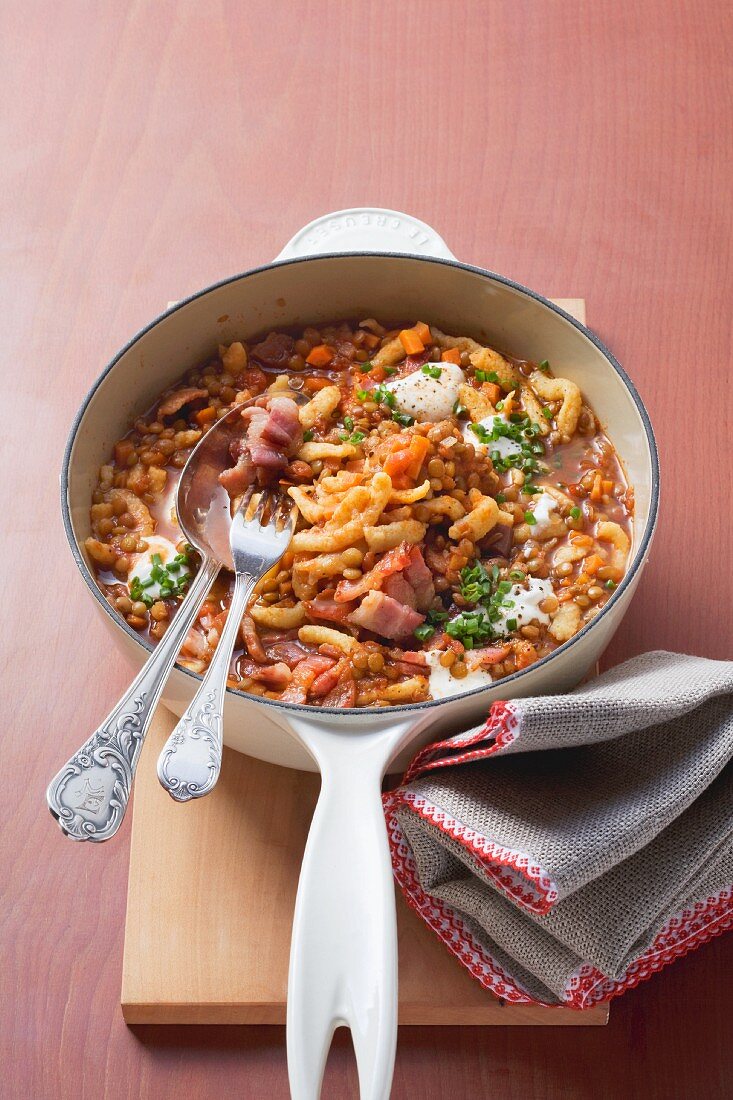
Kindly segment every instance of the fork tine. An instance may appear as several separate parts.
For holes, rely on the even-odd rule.
[[[266,489],[262,489],[260,497],[257,506],[251,518],[251,522],[257,522],[261,524],[270,500],[270,492]]]
[[[289,510],[288,505],[290,500],[283,494],[277,500],[276,506],[273,510],[271,518],[271,522],[275,525],[277,529],[280,529],[287,516]]]
[[[275,516],[278,533],[284,533],[289,532],[294,523],[295,513],[294,505],[291,499],[284,495],[279,500]]]
[[[245,491],[240,499],[237,511],[242,514],[243,518],[245,517],[255,491],[255,485],[250,485]]]

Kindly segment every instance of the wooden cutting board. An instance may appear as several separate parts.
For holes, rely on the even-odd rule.
[[[122,1009],[127,1024],[284,1024],[290,932],[298,876],[308,828],[318,794],[319,776],[280,768],[225,749],[221,780],[209,797],[179,806],[158,786],[156,759],[177,718],[161,707],[152,725],[138,767],[135,787],[123,972]],[[571,1009],[504,1005],[472,979],[406,904],[398,891],[400,1023],[416,1025],[604,1025],[608,1019],[607,1005],[580,1012]],[[563,307],[584,321],[583,300],[561,300]]]

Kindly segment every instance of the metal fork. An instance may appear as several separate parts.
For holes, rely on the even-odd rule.
[[[230,661],[240,624],[253,589],[262,576],[280,560],[289,545],[294,525],[294,512],[291,501],[285,496],[250,489],[243,498],[231,524],[230,543],[235,570],[235,587],[226,622],[210,665],[196,694],[166,743],[158,760],[157,773],[160,782],[173,798],[181,802],[207,795],[217,783],[221,768],[223,711]],[[248,518],[247,514],[258,491],[260,495],[253,515]],[[262,523],[268,514],[268,523]]]

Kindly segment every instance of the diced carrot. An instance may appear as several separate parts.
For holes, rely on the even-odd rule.
[[[213,420],[216,416],[216,410],[213,406],[209,406],[195,413],[195,419],[199,425],[203,425]]]
[[[590,575],[594,575],[604,564],[604,560],[599,554],[593,554],[584,560],[583,565],[584,572]]]
[[[602,499],[602,478],[600,473],[596,473],[593,483],[590,495],[591,500],[598,501]]]
[[[417,322],[414,326],[414,331],[425,347],[430,346],[433,342],[431,331],[428,325],[423,322]]]
[[[373,366],[368,375],[371,380],[377,383],[382,383],[387,376],[384,369],[384,367],[380,364]]]
[[[397,488],[408,488],[411,481],[413,484],[418,475],[424,459],[429,449],[430,445],[426,437],[419,435],[414,435],[406,448],[402,441],[387,458],[384,465],[384,472],[388,474]]]
[[[399,332],[399,338],[407,355],[412,355],[419,354],[426,349],[423,342],[414,329],[405,329]]]
[[[118,465],[127,465],[128,460],[134,449],[134,445],[131,440],[124,439],[117,442],[114,447],[115,459]]]
[[[312,348],[306,359],[307,363],[312,366],[319,367],[325,366],[332,361],[335,353],[334,349],[327,345],[321,344]]]
[[[614,488],[614,481],[609,479],[610,480],[603,480],[602,485],[604,494],[612,495]]]
[[[415,463],[414,476],[418,474],[423,461],[430,448],[430,444],[426,436],[415,434],[410,441],[410,449]]]
[[[580,586],[589,582],[590,578],[585,572],[581,572],[576,579],[576,583]]]
[[[576,592],[567,590],[557,596],[558,601],[560,604],[567,602],[574,597],[575,593]],[[569,579],[571,578],[565,578],[560,583],[562,587],[568,589],[575,583]]]
[[[316,377],[305,378],[303,385],[303,389],[311,393],[315,393],[315,392],[333,384],[333,383],[329,378]]]
[[[380,345],[381,341],[380,337],[371,333],[365,333],[361,344],[368,349],[372,350]]]
[[[454,348],[442,350],[441,357],[441,361],[452,363],[460,366],[461,360],[459,349]]]
[[[593,544],[593,539],[588,535],[582,532],[572,531],[569,537],[571,542],[581,547],[584,546],[591,547]]]
[[[481,392],[486,395],[486,396],[493,406],[496,406],[497,402],[501,399],[502,391],[500,386],[494,383],[485,382],[481,384]]]

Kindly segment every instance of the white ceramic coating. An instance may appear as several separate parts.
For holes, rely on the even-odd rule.
[[[231,747],[279,764],[322,771],[322,788],[303,862],[294,919],[288,994],[288,1067],[293,1100],[316,1100],[333,1029],[344,1023],[351,1028],[363,1100],[385,1100],[389,1096],[397,1031],[397,954],[393,883],[379,788],[386,769],[399,768],[426,740],[482,719],[494,699],[565,690],[577,683],[598,658],[620,621],[637,584],[655,522],[657,501],[656,453],[647,417],[613,360],[583,327],[528,291],[481,270],[455,264],[443,240],[426,224],[393,211],[366,209],[339,212],[313,222],[294,237],[273,264],[220,284],[180,304],[136,337],[113,362],[86,401],[72,433],[61,478],[67,531],[78,563],[119,648],[139,667],[147,657],[146,647],[101,598],[79,549],[89,532],[89,502],[98,469],[135,412],[150,406],[159,393],[218,344],[277,327],[358,315],[374,315],[389,320],[420,318],[534,360],[549,359],[555,371],[576,381],[602,418],[637,493],[631,570],[597,620],[549,658],[495,686],[445,700],[388,710],[324,711],[254,700],[238,692],[228,692],[225,740]],[[200,678],[176,668],[162,698],[180,716],[190,700]]]
[[[89,397],[73,433],[65,463],[65,487],[70,539],[76,552],[89,532],[89,502],[99,468],[135,413],[149,406],[163,389],[220,343],[285,324],[315,322],[362,313],[386,317],[424,317],[451,332],[467,333],[528,358],[548,358],[556,370],[577,382],[601,417],[637,491],[633,554],[638,554],[652,524],[655,460],[641,413],[625,381],[582,327],[527,291],[479,270],[410,255],[353,255],[347,254],[276,263],[220,284],[176,306],[138,335],[113,363]],[[399,771],[420,741],[480,719],[494,699],[564,690],[578,682],[604,649],[620,621],[639,576],[638,566],[619,588],[596,622],[547,660],[476,695],[458,696],[447,704],[412,707],[416,741],[390,767]],[[293,238],[281,256],[317,247],[362,248],[369,240],[371,249],[433,248],[442,256],[451,256],[443,241],[424,224],[394,211],[343,211],[312,223]],[[281,765],[315,770],[309,755],[291,735],[292,708],[262,704],[239,692],[228,692],[225,742],[232,748]],[[117,648],[139,669],[148,654],[142,639],[97,598]],[[178,716],[184,712],[198,683],[194,674],[175,668],[162,699]],[[375,725],[375,716],[358,711],[333,715],[332,723],[361,729]],[[91,592],[98,592],[87,564],[79,562]],[[376,724],[394,720],[395,710],[377,717]]]

